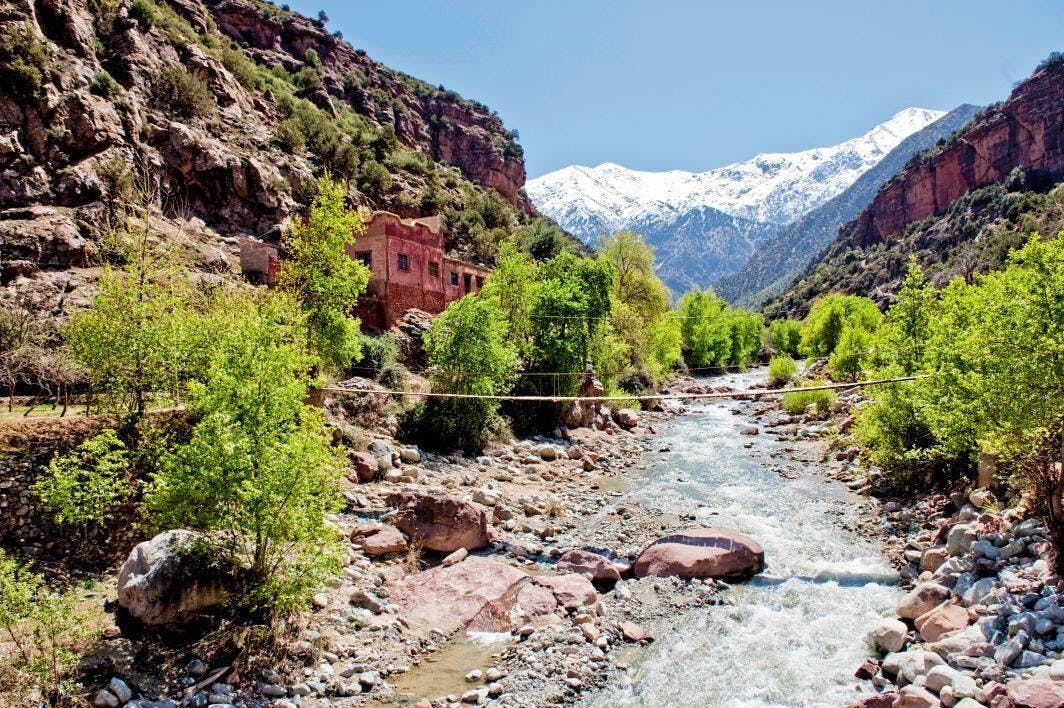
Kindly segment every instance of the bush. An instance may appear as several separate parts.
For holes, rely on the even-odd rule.
[[[206,116],[213,112],[216,106],[214,96],[209,87],[202,80],[179,67],[174,66],[163,69],[155,88],[155,97],[169,112],[181,118],[190,119]]]
[[[684,343],[684,357],[688,364],[697,368],[736,366],[745,367],[753,361],[762,348],[764,327],[761,315],[749,312],[740,308],[732,308],[711,290],[690,291],[681,298],[678,308]]]
[[[34,492],[45,507],[51,511],[58,523],[80,525],[92,523],[101,524],[132,490],[126,476],[128,464],[126,447],[114,431],[109,429],[85,441],[70,453],[52,458],[47,475],[39,479],[34,486]]]
[[[280,147],[287,152],[294,154],[301,154],[306,148],[306,139],[298,122],[292,119],[286,119],[278,124],[274,132],[273,141]]]
[[[107,71],[100,71],[95,74],[90,84],[92,92],[104,98],[112,98],[120,93],[121,87]]]
[[[771,346],[779,353],[795,357],[799,355],[799,348],[801,337],[802,321],[786,318],[774,320],[769,326],[769,338]]]
[[[157,20],[157,13],[155,4],[150,0],[133,0],[129,7],[129,16],[137,22],[143,32],[154,26]]]
[[[23,99],[32,99],[36,97],[42,85],[50,59],[48,48],[29,28],[21,24],[12,23],[0,30],[0,77],[12,89],[14,94]]]
[[[769,363],[768,372],[769,385],[772,387],[780,387],[792,380],[797,372],[797,365],[792,357],[785,355],[780,355],[772,358]]]
[[[827,389],[819,390],[798,390],[784,394],[782,400],[784,410],[790,414],[795,415],[802,414],[810,404],[815,405],[817,414],[823,415],[829,411],[836,398],[835,390]],[[815,380],[809,383],[809,387],[821,386],[826,384],[823,380]]]
[[[392,178],[387,168],[373,160],[369,160],[362,167],[358,174],[357,183],[359,190],[374,199],[381,199],[392,186]]]
[[[157,525],[206,531],[214,553],[231,565],[243,569],[248,589],[242,600],[252,612],[282,613],[306,607],[314,590],[339,570],[343,548],[338,533],[325,517],[343,507],[338,487],[345,467],[341,449],[331,447],[321,410],[306,404],[311,382],[308,373],[315,360],[307,351],[307,321],[297,304],[286,296],[271,296],[260,302],[250,302],[224,335],[212,359],[205,383],[192,385],[190,409],[198,419],[188,443],[176,448],[153,478],[145,505]]]

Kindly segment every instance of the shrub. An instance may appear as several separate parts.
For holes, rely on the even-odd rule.
[[[178,117],[188,119],[202,117],[211,114],[216,106],[214,96],[209,87],[202,80],[179,67],[172,66],[163,69],[155,88],[155,97],[165,108]]]
[[[45,584],[42,577],[32,572],[25,566],[8,557],[0,549],[0,628],[4,629],[15,653],[12,667],[37,687],[49,705],[76,705],[78,688],[72,678],[86,641],[91,634],[86,615],[76,607],[77,597],[72,593],[59,594],[51,591]]]
[[[779,387],[789,382],[797,374],[797,365],[792,357],[785,355],[780,355],[772,358],[769,363],[768,372],[769,385],[772,387]]]
[[[142,31],[150,29],[157,22],[157,13],[155,3],[150,0],[133,0],[130,5],[129,10],[129,16],[137,22]]]
[[[678,308],[684,343],[684,357],[688,364],[698,368],[707,367],[746,366],[754,360],[763,345],[763,321],[761,315],[749,312],[740,308],[732,308],[711,290],[690,291],[681,298]]]
[[[274,132],[273,141],[280,147],[287,152],[294,154],[300,154],[306,149],[306,139],[298,122],[291,119],[286,119],[278,124]]]
[[[50,59],[48,48],[29,28],[22,24],[12,23],[0,30],[0,76],[12,89],[17,96],[24,99],[36,98],[42,84]]]
[[[357,183],[359,190],[374,199],[380,199],[392,186],[392,177],[386,167],[373,160],[368,160],[362,167],[358,174]]]
[[[795,415],[803,413],[810,404],[815,405],[817,414],[823,415],[829,411],[836,398],[835,391],[830,389],[810,390],[799,390],[784,394],[782,400],[784,410],[790,414]],[[826,383],[822,380],[815,380],[809,383],[809,387],[821,386]]]
[[[90,84],[91,92],[106,98],[114,97],[120,93],[121,87],[107,71],[100,71],[95,74]]]
[[[113,429],[109,429],[82,443],[70,453],[52,458],[47,475],[39,479],[34,486],[34,492],[59,523],[85,526],[90,523],[102,524],[124,498],[132,492],[126,476],[128,465],[126,448]]]
[[[858,411],[854,428],[855,435],[862,446],[864,456],[870,461],[888,471],[890,481],[895,487],[904,488],[911,482],[931,486],[934,473],[950,460],[942,455],[926,418],[926,409],[921,403],[917,382],[903,382],[874,388],[872,393],[873,401]]]
[[[769,326],[769,339],[772,347],[780,353],[795,357],[799,355],[799,348],[801,337],[802,321],[786,318],[774,320]]]
[[[225,334],[214,355],[204,383],[192,385],[190,409],[199,419],[188,443],[177,447],[154,476],[145,502],[151,519],[159,525],[206,530],[213,553],[244,571],[248,591],[242,599],[254,611],[283,613],[305,607],[315,589],[339,570],[342,551],[338,532],[325,518],[343,505],[338,486],[345,466],[340,449],[331,447],[321,411],[306,404],[311,381],[307,373],[315,359],[307,352],[306,317],[294,301],[281,295],[250,303]]]

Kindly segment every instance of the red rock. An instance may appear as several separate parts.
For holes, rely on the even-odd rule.
[[[969,626],[971,620],[968,610],[962,606],[954,604],[943,604],[931,610],[917,618],[914,623],[922,639],[927,642],[936,642],[945,635]]]
[[[356,479],[351,481],[366,482],[372,481],[378,475],[378,463],[376,457],[369,452],[357,451],[353,451],[349,454],[355,471]]]
[[[631,622],[621,622],[620,629],[625,639],[632,642],[638,642],[653,641],[654,637],[639,625]]]
[[[867,659],[861,664],[855,672],[854,676],[859,679],[866,680],[870,679],[877,675],[879,671],[879,666],[877,662],[871,659]]]
[[[921,556],[920,567],[920,571],[935,571],[944,563],[948,556],[947,549],[943,546],[935,546],[925,550]]]
[[[936,582],[925,582],[918,584],[915,588],[900,599],[897,605],[897,613],[900,618],[909,619],[915,619],[926,613],[948,599],[950,595],[949,589]]]
[[[620,427],[626,430],[630,430],[636,427],[639,422],[639,415],[635,410],[628,408],[622,408],[613,412],[613,419]]]
[[[922,687],[913,685],[909,685],[900,689],[898,696],[892,704],[893,708],[940,708],[942,705],[938,698],[933,693]]]
[[[443,566],[450,566],[462,561],[468,556],[468,552],[465,548],[461,548],[446,556],[442,561]]]
[[[1008,699],[1018,708],[1064,708],[1064,682],[1045,679],[1011,681],[1005,687],[1005,693]]]
[[[394,522],[396,527],[403,531],[415,542],[421,543],[425,549],[446,553],[450,553],[460,548],[470,551],[486,547],[490,542],[485,514],[482,508],[453,496],[442,493],[428,493],[412,491],[388,495],[388,503],[399,508]]]
[[[887,693],[869,695],[849,705],[849,708],[892,708],[898,694],[893,692],[885,692]]]
[[[597,599],[597,593],[593,585],[585,576],[574,573],[560,575],[545,575],[533,577],[532,583],[549,588],[554,594],[559,604],[568,609],[573,609],[594,604]]]
[[[385,525],[368,528],[362,527],[352,532],[352,541],[359,545],[368,556],[374,557],[387,555],[405,551],[408,546],[406,539],[395,527]]]
[[[554,592],[550,588],[530,582],[525,582],[521,587],[517,595],[517,604],[513,619],[515,625],[523,625],[556,614],[559,604]]]
[[[581,550],[571,550],[562,555],[555,566],[558,571],[578,573],[586,575],[594,582],[610,583],[620,580],[620,574],[609,559],[597,554]]]
[[[658,539],[640,553],[634,564],[634,572],[637,578],[649,576],[695,578],[746,578],[758,572],[764,567],[764,552],[758,543],[749,537],[731,530],[713,527],[705,527],[684,530]]]

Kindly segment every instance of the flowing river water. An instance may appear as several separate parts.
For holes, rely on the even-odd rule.
[[[813,443],[783,442],[768,434],[741,436],[738,431],[753,424],[749,415],[732,413],[735,401],[722,400],[690,405],[688,412],[665,426],[658,439],[666,451],[649,456],[643,469],[633,474],[628,498],[667,512],[695,514],[699,524],[731,527],[754,537],[764,548],[767,568],[761,575],[726,592],[733,603],[684,613],[631,667],[627,680],[585,698],[585,706],[729,706],[844,706],[859,695],[852,673],[866,656],[865,633],[895,602],[900,593],[893,572],[877,546],[842,528],[838,522],[855,500],[844,485],[816,473],[819,448]],[[765,378],[764,368],[715,379],[714,383],[744,388]],[[780,468],[794,470],[794,475],[778,474]]]

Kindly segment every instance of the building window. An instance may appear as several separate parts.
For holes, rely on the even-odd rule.
[[[468,274],[463,274],[463,279],[464,291],[468,293],[472,290],[472,275],[467,273]]]
[[[439,277],[439,263],[432,261],[428,261],[428,275],[431,277]]]
[[[459,284],[459,274],[455,271],[450,271],[450,285],[457,287]]]
[[[407,254],[399,253],[398,256],[397,266],[399,270],[405,271],[409,271],[409,258]]]
[[[356,259],[362,262],[366,267],[372,267],[372,252],[368,251],[360,251],[356,253]]]
[[[476,277],[476,281],[477,289],[479,290],[483,287],[485,280],[483,276],[478,276]]]

